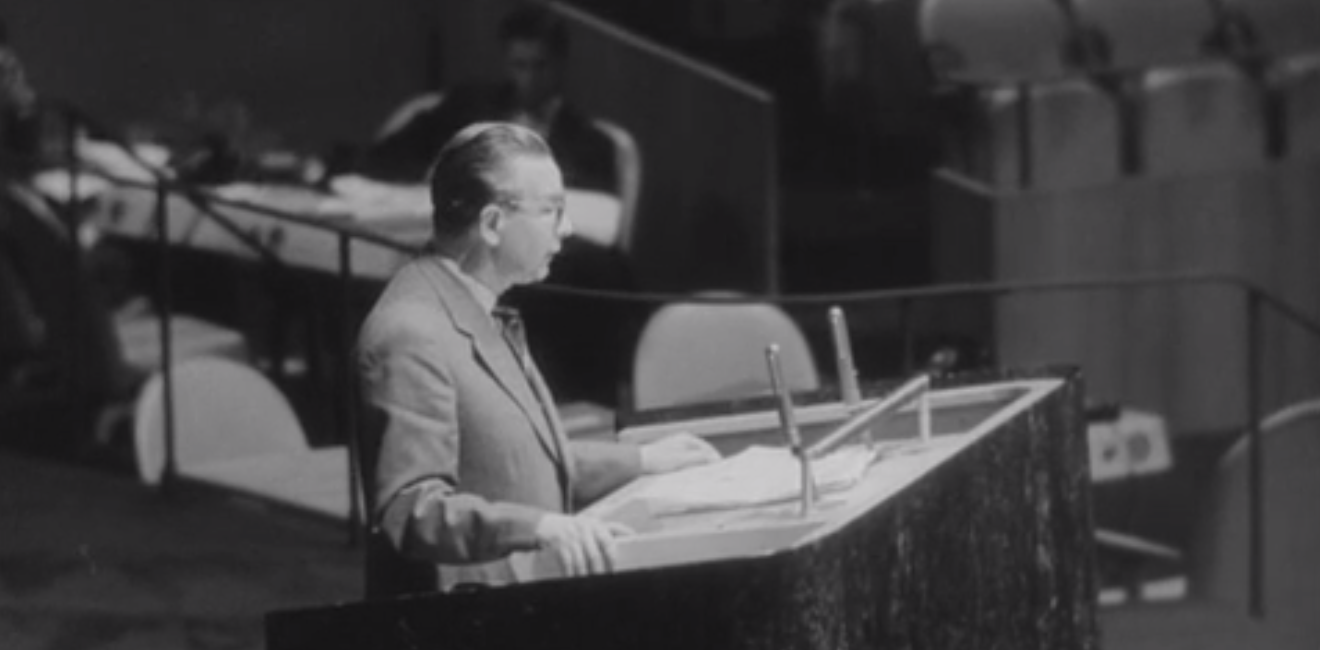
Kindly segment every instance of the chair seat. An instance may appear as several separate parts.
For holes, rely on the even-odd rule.
[[[339,520],[348,520],[350,513],[347,449],[341,447],[302,450],[207,462],[196,466],[181,467],[179,471],[182,477],[235,491]]]

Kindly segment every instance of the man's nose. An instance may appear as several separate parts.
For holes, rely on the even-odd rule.
[[[559,220],[556,229],[556,234],[561,240],[566,239],[572,235],[574,231],[573,222],[566,212]]]

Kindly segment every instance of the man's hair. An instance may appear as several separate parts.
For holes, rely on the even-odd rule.
[[[516,41],[531,41],[545,44],[548,52],[560,59],[567,58],[570,41],[567,28],[560,16],[551,9],[548,4],[541,2],[525,2],[505,15],[499,24],[498,35],[499,41],[504,44]]]
[[[494,178],[508,161],[520,155],[551,157],[551,150],[544,140],[532,130],[516,124],[495,122],[484,122],[468,126],[451,138],[440,151],[431,168],[429,179],[433,213],[434,236],[438,239],[453,239],[466,233],[477,223],[481,210],[497,198]]]

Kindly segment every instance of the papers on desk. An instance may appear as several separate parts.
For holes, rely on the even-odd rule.
[[[783,502],[801,498],[800,462],[788,449],[753,446],[736,455],[712,464],[656,477],[630,498],[646,502],[653,516],[676,515],[703,511],[742,508]],[[848,490],[864,477],[877,452],[862,445],[852,445],[811,463],[819,495]]]
[[[154,181],[158,175],[170,175],[167,165],[169,153],[163,146],[147,143],[134,143],[133,148],[134,155],[130,156],[120,145],[101,141],[80,139],[76,144],[76,152],[80,163],[87,170],[79,173],[76,184],[71,183],[71,175],[68,167],[59,167],[43,170],[34,176],[32,183],[41,194],[60,203],[68,203],[72,198],[75,184],[79,200],[85,200],[100,196],[114,186],[106,177],[149,183]]]
[[[385,183],[350,174],[334,177],[329,185],[335,196],[324,199],[316,209],[323,214],[351,214],[356,221],[371,226],[382,226],[395,223],[405,225],[430,224],[431,206],[428,186],[422,185],[408,185]]]
[[[170,156],[169,150],[161,145],[150,143],[132,143],[132,155],[119,144],[112,142],[80,139],[75,146],[79,160],[84,164],[116,178],[146,182],[154,181],[158,175],[172,175],[167,166]]]

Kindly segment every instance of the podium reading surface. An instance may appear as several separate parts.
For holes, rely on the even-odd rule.
[[[629,522],[639,534],[621,542],[616,574],[566,579],[558,576],[554,563],[538,557],[543,579],[522,585],[272,613],[266,618],[269,649],[520,648],[1095,648],[1094,593],[1088,484],[1080,382],[1070,375],[1013,373],[956,380],[931,392],[933,435],[927,444],[917,440],[917,416],[912,410],[897,412],[875,431],[875,459],[853,485],[825,493],[806,516],[795,499],[683,508],[657,507],[657,476],[638,481],[590,508],[597,516]],[[673,423],[700,432],[728,452],[746,444],[779,445],[777,426],[762,413],[752,412]],[[800,408],[808,442],[842,422],[846,413],[835,404]],[[664,435],[667,424],[623,431],[624,438]]]

